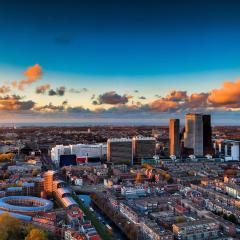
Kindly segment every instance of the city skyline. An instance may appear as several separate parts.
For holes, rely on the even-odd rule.
[[[240,3],[236,1],[204,1],[198,2],[184,1],[180,4],[176,1],[116,1],[105,0],[100,4],[96,1],[58,1],[57,6],[54,2],[40,1],[31,2],[26,0],[22,1],[1,1],[0,6],[1,33],[0,44],[0,109],[2,114],[1,123],[36,122],[71,122],[109,124],[168,124],[168,118],[183,118],[187,112],[196,112],[212,114],[212,122],[216,125],[238,125],[240,114],[240,67],[238,61],[240,50],[238,43],[240,17],[237,11]]]

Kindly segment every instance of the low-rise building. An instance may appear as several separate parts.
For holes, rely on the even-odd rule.
[[[140,224],[140,230],[143,236],[143,237],[147,237],[147,239],[152,240],[173,240],[174,238],[174,236],[172,232],[163,228],[158,226],[155,222],[149,220],[145,222]]]
[[[209,239],[213,239],[217,237],[219,232],[219,225],[216,221],[209,219],[200,219],[202,220],[198,220],[189,222],[179,223],[173,224],[173,232],[176,238],[180,240],[188,240],[192,239],[199,240]]]
[[[147,195],[146,191],[143,187],[139,186],[131,187],[127,187],[123,186],[121,189],[121,193],[123,196],[131,198],[132,197],[145,196]]]

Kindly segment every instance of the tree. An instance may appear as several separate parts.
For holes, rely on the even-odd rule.
[[[152,182],[156,182],[155,175],[152,175],[151,179],[149,180]]]
[[[176,222],[179,223],[183,223],[185,220],[186,219],[182,216],[178,216],[176,219]]]
[[[3,153],[1,154],[0,155],[0,162],[8,162],[12,161],[13,157],[14,159],[14,154],[12,153]]]
[[[140,184],[141,183],[141,179],[142,177],[140,172],[138,172],[136,176],[135,182],[137,183],[135,184]]]
[[[110,167],[109,166],[107,176],[110,178],[113,174],[113,169]]]
[[[33,230],[32,228],[26,237],[25,240],[47,240],[48,238],[46,232],[43,231],[43,230],[35,228],[33,228]]]
[[[164,175],[165,180],[168,181],[171,177],[171,175],[167,173]]]
[[[34,169],[32,172],[32,176],[35,177],[37,177],[38,173],[39,175],[39,170],[38,169]]]
[[[227,220],[228,220],[228,218],[227,214],[223,214],[223,218]],[[214,213],[216,214],[215,211]]]
[[[63,176],[66,177],[66,168],[62,168],[61,171]]]
[[[195,176],[195,172],[192,170],[190,170],[186,173],[190,176]]]
[[[174,182],[174,181],[172,177],[168,179],[167,182],[169,184],[175,183]]]
[[[231,214],[228,216],[228,220],[234,223],[237,223],[237,219],[235,215]]]
[[[142,166],[143,168],[150,169],[150,170],[154,168],[150,165],[151,164],[146,163],[142,164]]]
[[[8,179],[9,177],[9,173],[7,172],[6,171],[3,175],[3,179]]]
[[[225,169],[224,175],[226,176],[233,177],[231,176],[236,176],[237,172],[235,169],[227,169],[226,171]]]
[[[11,217],[8,213],[4,213],[0,215],[0,239],[3,240],[10,240],[8,239],[14,240],[18,240],[22,238],[21,223],[21,221],[13,217]]]

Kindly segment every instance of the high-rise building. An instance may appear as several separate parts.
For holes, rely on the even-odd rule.
[[[212,154],[213,153],[212,138],[212,134],[211,119],[211,115],[203,115],[203,149],[204,155],[208,154]]]
[[[133,137],[132,139],[128,138],[118,138],[108,139],[107,144],[107,161],[117,163],[138,164],[140,164],[142,159],[147,159],[151,158],[155,155],[156,147],[156,139],[152,137],[142,137],[136,136],[138,137]]]
[[[42,192],[44,191],[44,178],[36,178],[34,179],[35,189],[35,193],[34,195],[38,197],[40,197]]]
[[[186,114],[184,140],[184,147],[189,149],[193,149],[193,153],[198,156],[202,156],[203,154],[203,126],[202,115],[193,113],[194,114]]]
[[[107,160],[108,162],[119,163],[124,163],[131,164],[132,160],[132,140],[129,138],[111,138],[113,139],[108,139],[107,144]]]
[[[44,190],[46,193],[47,194],[52,194],[53,190],[53,182],[56,178],[57,176],[57,172],[52,170],[48,170],[50,171],[45,172],[43,178],[44,176]]]
[[[138,136],[132,138],[132,144],[133,160],[133,164],[140,164],[142,159],[146,159],[153,158],[156,152],[156,139],[152,137],[138,137]]]
[[[212,144],[211,123],[211,119],[210,115],[206,115],[193,113],[188,113],[190,114],[186,114],[185,130],[184,137],[184,147],[188,149],[193,149],[193,151],[194,155],[198,156],[202,156],[206,154],[211,154]]]
[[[180,154],[180,131],[179,133],[180,125],[180,120],[178,119],[170,119],[169,126],[169,150],[170,156],[173,155],[175,155],[177,158]]]

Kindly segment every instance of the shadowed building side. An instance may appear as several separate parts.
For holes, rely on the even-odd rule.
[[[204,155],[211,154],[212,156],[213,152],[212,137],[211,117],[211,115],[203,115],[203,147]]]
[[[137,136],[132,138],[132,144],[133,160],[133,164],[141,164],[141,160],[144,159],[151,159],[156,153],[156,139],[152,137],[143,137]]]
[[[111,138],[113,139],[108,139],[107,144],[107,160],[108,162],[117,163],[122,163],[131,164],[132,162],[132,140],[128,138]]]
[[[188,113],[190,114],[186,114],[185,130],[184,137],[184,148],[193,150],[193,154],[197,156],[202,156],[208,154],[212,154],[212,139],[211,120],[211,116],[209,115],[200,114],[192,113]]]

